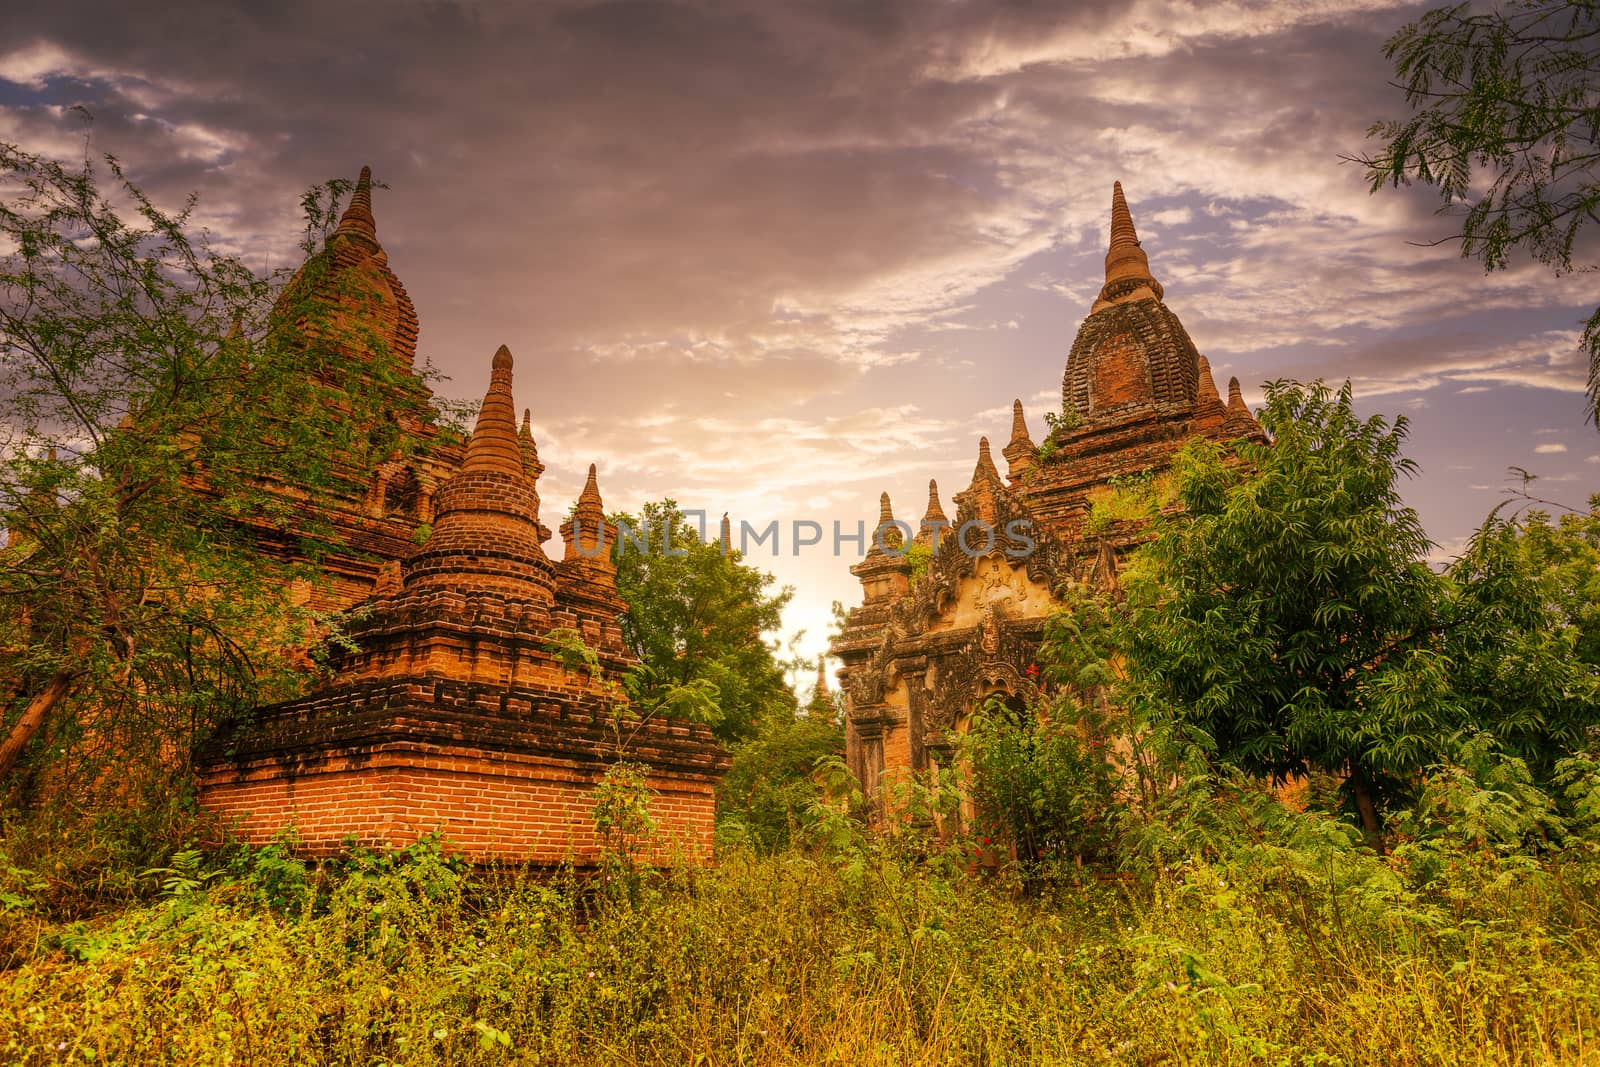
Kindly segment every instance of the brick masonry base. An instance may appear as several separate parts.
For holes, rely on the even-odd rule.
[[[644,764],[653,794],[650,807],[659,829],[653,860],[702,863],[711,859],[715,787],[729,760],[703,725],[663,721],[618,723],[605,717],[545,711],[529,691],[438,681],[433,684],[356,685],[303,701],[261,710],[256,721],[220,735],[199,754],[201,805],[223,817],[242,840],[260,845],[289,830],[310,855],[331,855],[353,844],[374,847],[401,847],[435,831],[443,835],[449,851],[475,861],[592,866],[601,858],[592,819],[594,787],[617,758],[616,738],[628,738],[623,758]]]
[[[266,767],[240,772],[214,772],[204,776],[203,805],[229,821],[240,838],[258,846],[291,828],[305,853],[329,856],[353,843],[371,847],[400,847],[435,831],[443,835],[448,850],[473,860],[590,866],[599,859],[599,843],[594,833],[592,787],[605,769],[538,757],[519,758],[468,748],[420,753],[398,746],[357,762],[335,757],[308,769]],[[651,809],[662,829],[657,859],[703,862],[710,857],[714,815],[714,784],[651,776]]]

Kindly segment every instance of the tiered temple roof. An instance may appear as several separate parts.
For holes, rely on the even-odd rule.
[[[895,569],[893,555],[871,553],[851,570],[863,581],[864,602],[849,615],[831,650],[845,664],[840,674],[847,697],[847,755],[870,794],[885,773],[922,768],[948,750],[950,739],[987,693],[1023,700],[1035,687],[1028,670],[1061,582],[1073,579],[1115,584],[1117,555],[1146,536],[1138,522],[1113,523],[1087,536],[1089,510],[1117,477],[1162,471],[1188,439],[1266,440],[1232,380],[1227,405],[1219,397],[1211,368],[1164,299],[1119,183],[1114,183],[1104,282],[1071,346],[1063,378],[1063,417],[1036,446],[1020,400],[1013,403],[1007,477],[1001,477],[983,437],[971,483],[954,497],[957,511],[952,530],[939,546],[925,574],[912,584]],[[943,518],[934,495],[928,515]]]
[[[588,865],[599,858],[591,791],[612,764],[624,759],[645,764],[665,847],[688,859],[710,854],[714,787],[729,762],[705,725],[630,715],[620,678],[636,662],[623,639],[620,621],[627,605],[618,592],[611,551],[617,531],[606,519],[595,466],[561,532],[565,550],[560,562],[546,556],[537,482],[542,473],[527,411],[519,431],[513,397],[513,356],[503,345],[491,360],[489,382],[473,433],[450,465],[428,468],[427,517],[432,526],[414,523],[403,549],[374,563],[369,599],[346,619],[343,640],[330,648],[326,682],[302,699],[266,707],[222,732],[199,756],[204,805],[236,821],[242,837],[261,843],[290,828],[313,853],[334,853],[349,841],[382,846],[441,831],[451,846],[474,858]],[[370,177],[366,171],[329,245],[335,268],[387,279],[370,210]],[[384,299],[348,313],[396,342],[404,339],[403,291],[395,282]],[[361,516],[342,516],[359,533]]]
[[[340,548],[320,562],[330,582],[315,594],[316,606],[330,610],[348,607],[371,595],[384,569],[411,553],[419,529],[434,521],[434,493],[464,457],[460,444],[439,430],[431,403],[431,390],[415,366],[419,327],[416,311],[378,239],[373,211],[371,169],[363,167],[350,201],[322,250],[299,268],[278,299],[268,328],[304,354],[304,373],[311,378],[324,376],[318,346],[334,346],[372,371],[361,380],[330,383],[343,390],[381,391],[383,408],[392,415],[389,425],[368,428],[371,439],[385,441],[389,450],[368,466],[352,465],[342,473],[343,490],[332,494],[316,517],[328,523]],[[298,559],[299,546],[293,537],[264,524],[254,533],[263,552],[284,559]]]

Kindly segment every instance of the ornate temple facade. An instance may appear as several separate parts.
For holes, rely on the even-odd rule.
[[[346,542],[328,567],[335,607],[355,604],[323,685],[301,699],[264,708],[219,734],[199,755],[202,804],[233,822],[242,838],[260,843],[288,830],[312,853],[331,853],[349,843],[394,846],[437,831],[468,857],[548,864],[594,862],[599,852],[592,818],[593,788],[619,759],[645,765],[664,848],[692,859],[710,854],[715,787],[729,760],[704,725],[629,716],[619,680],[633,662],[618,621],[628,606],[618,594],[610,550],[616,531],[606,520],[594,466],[571,515],[560,527],[564,558],[553,562],[541,547],[553,534],[540,520],[540,463],[526,412],[519,432],[512,393],[513,356],[503,345],[492,359],[489,385],[474,431],[463,447],[436,440],[422,378],[398,386],[391,437],[413,439],[360,481],[368,489],[332,501],[327,518]],[[326,287],[335,311],[408,367],[415,353],[417,317],[376,240],[366,169],[338,228],[329,241],[327,271],[308,284]]]
[[[1034,662],[1047,618],[1065,581],[1114,581],[1117,558],[1145,536],[1135,521],[1088,523],[1091,506],[1108,495],[1116,478],[1162,472],[1185,442],[1197,437],[1221,442],[1266,439],[1232,379],[1224,403],[1206,361],[1163,298],[1118,182],[1114,188],[1104,283],[1069,352],[1063,383],[1063,417],[1036,446],[1017,400],[1002,476],[983,437],[970,485],[954,495],[955,517],[948,520],[932,481],[925,514],[915,527],[895,522],[888,493],[883,494],[873,544],[852,571],[863,585],[863,603],[850,613],[830,651],[843,663],[838,675],[845,696],[847,761],[869,797],[881,797],[883,784],[899,775],[949,764],[952,745],[978,708],[994,695],[1019,704],[1038,694]],[[932,555],[915,581],[913,556],[902,543],[906,528]]]

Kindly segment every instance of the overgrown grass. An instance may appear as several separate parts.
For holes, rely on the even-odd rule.
[[[1403,1064],[1600,1062],[1600,865],[1588,854],[1566,853],[1540,860],[1465,850],[1431,854],[1424,879],[1414,858],[1374,856],[1326,817],[1287,816],[1228,849],[1151,862],[1139,877],[1108,879],[1065,868],[1028,897],[1005,877],[982,878],[835,823],[820,843],[768,857],[733,848],[713,868],[641,876],[632,883],[465,871],[425,844],[390,857],[360,856],[312,873],[279,849],[243,854],[215,871],[193,852],[152,876],[160,895],[83,921],[57,921],[29,898],[14,868],[6,913],[12,960],[0,984],[0,1059],[17,1063],[522,1063],[773,1064],[1138,1063]]]

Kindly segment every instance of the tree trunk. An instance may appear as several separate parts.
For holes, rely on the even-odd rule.
[[[74,678],[74,673],[64,671],[55,675],[42,690],[33,696],[21,717],[11,728],[0,748],[0,779],[7,777],[14,767],[26,745],[42,724],[50,712],[66,694]]]
[[[1352,766],[1348,781],[1351,787],[1368,844],[1381,854],[1385,851],[1383,841],[1382,827],[1373,796],[1370,782],[1361,770]]]

